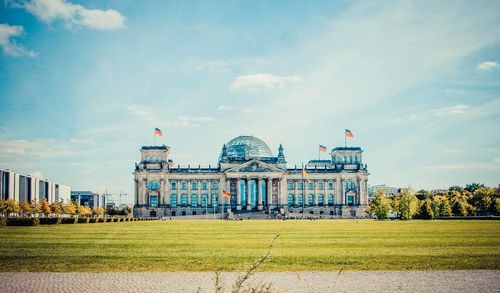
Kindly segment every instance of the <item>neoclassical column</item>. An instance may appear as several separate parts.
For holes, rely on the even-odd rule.
[[[257,200],[258,204],[258,210],[263,210],[263,206],[262,201],[263,203],[262,196],[262,180],[261,176],[259,176],[258,181],[258,187],[257,185],[258,191],[257,196],[258,196]]]
[[[197,202],[200,207],[201,205],[202,198],[201,195],[201,188],[202,180],[196,180],[197,184],[197,200],[198,198]],[[208,202],[207,203],[208,205]]]
[[[181,199],[181,181],[179,180],[175,181],[177,182],[176,187],[177,187],[176,192],[176,194],[177,206],[181,206],[180,197]]]
[[[147,194],[147,180],[145,177],[142,181],[142,191],[140,199],[141,199],[141,204],[149,204]]]
[[[164,186],[164,204],[169,205],[171,204],[170,195],[171,191],[170,193],[171,186],[170,181],[168,178],[165,178]]]
[[[241,190],[240,179],[238,178],[236,178],[237,197],[237,210],[241,210]]]
[[[134,189],[134,194],[135,204],[138,205],[139,203],[139,187],[140,189],[139,185],[139,181],[138,179],[134,179],[135,184]],[[32,190],[34,189],[33,187]],[[32,198],[34,198],[33,196]]]
[[[160,178],[160,186],[158,194],[158,206],[159,206],[163,205],[164,189],[164,179],[162,178]]]
[[[190,208],[191,204],[191,180],[189,180],[191,179],[187,180],[187,193],[188,205]]]
[[[313,181],[314,187],[314,196],[313,198],[314,202],[314,206],[318,206],[318,191],[317,187],[318,181],[316,180]]]
[[[297,206],[298,204],[298,198],[300,191],[298,191],[298,182],[297,180],[293,180],[294,188],[294,205]]]
[[[343,194],[342,190],[343,190],[342,182],[341,178],[336,178],[335,181],[335,192],[336,190],[335,200],[337,201],[337,205],[338,204],[344,205]]]
[[[272,179],[274,179],[270,177],[268,178],[267,179],[267,198],[268,206],[273,205],[276,203],[272,202]]]
[[[287,194],[287,179],[284,177],[282,177],[279,182],[279,203],[282,207],[288,205]]]
[[[247,195],[246,193],[247,199],[247,210],[251,210],[252,209],[251,200],[251,179],[247,177],[245,181],[246,183],[246,189]]]

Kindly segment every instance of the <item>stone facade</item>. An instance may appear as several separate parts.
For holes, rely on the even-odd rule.
[[[170,147],[166,146],[145,146],[141,148],[141,160],[135,167],[134,175],[135,187],[135,196],[134,217],[160,217],[222,213],[241,214],[245,217],[265,212],[273,214],[315,216],[346,218],[364,217],[368,202],[368,193],[367,184],[368,176],[367,167],[362,162],[362,150],[358,147],[337,147],[330,152],[331,160],[312,160],[304,167],[305,175],[301,167],[287,168],[283,148],[280,144],[277,156],[273,156],[268,146],[261,140],[253,136],[238,136],[223,146],[217,166],[197,167],[175,165],[169,158]],[[228,192],[231,196],[223,196],[223,191]]]

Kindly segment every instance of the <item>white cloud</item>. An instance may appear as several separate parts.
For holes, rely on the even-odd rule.
[[[76,153],[76,149],[68,144],[64,141],[60,141],[53,139],[35,139],[33,140],[0,140],[0,157],[9,158],[18,156],[25,159],[31,157],[49,158],[69,156]]]
[[[127,107],[128,111],[134,115],[144,117],[151,116],[152,114],[152,108],[150,107],[141,106],[136,104],[132,104]]]
[[[14,6],[24,8],[42,21],[48,23],[58,20],[63,21],[67,27],[82,26],[99,30],[113,30],[121,28],[124,26],[125,17],[115,10],[111,9],[104,10],[94,9],[89,9],[79,4],[74,4],[65,0],[34,0],[25,2],[24,1],[15,3]]]
[[[0,46],[2,47],[5,54],[16,57],[21,56],[26,56],[33,57],[37,55],[35,51],[28,50],[22,46],[16,43],[12,38],[20,36],[24,34],[24,30],[23,26],[17,26],[13,25],[13,26],[6,24],[0,24]]]
[[[220,111],[229,111],[234,109],[234,107],[232,106],[224,105],[220,105],[216,108]]]
[[[496,62],[492,61],[486,61],[479,63],[476,68],[476,69],[481,70],[491,70],[500,68],[500,64]]]
[[[172,125],[182,127],[195,127],[203,125],[207,123],[211,123],[215,121],[215,118],[214,118],[210,116],[179,116],[176,121],[172,123]]]
[[[448,153],[463,153],[464,151],[463,149],[453,148],[451,149],[446,149],[445,152]]]
[[[466,105],[459,104],[454,106],[438,108],[422,112],[415,113],[411,114],[407,117],[399,117],[394,119],[393,122],[398,122],[410,120],[422,120],[434,118],[453,117],[460,117],[470,113],[471,107]]]
[[[244,89],[252,91],[262,89],[268,89],[281,88],[294,83],[296,83],[301,79],[297,76],[279,76],[267,73],[257,73],[259,74],[254,74],[238,76],[234,81],[231,86],[231,90],[244,90]]]
[[[79,144],[91,145],[89,144],[95,144],[95,142],[93,140],[89,139],[83,139],[74,138],[70,139],[71,144],[72,143]]]

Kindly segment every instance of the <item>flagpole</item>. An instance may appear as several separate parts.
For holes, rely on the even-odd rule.
[[[304,165],[302,162],[302,178],[303,188],[302,192],[303,190],[302,199],[303,205],[302,216],[304,219],[305,215],[305,189],[304,174],[305,168],[304,170]]]

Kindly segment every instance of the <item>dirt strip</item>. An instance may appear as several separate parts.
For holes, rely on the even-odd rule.
[[[242,286],[272,283],[272,292],[500,292],[500,270],[469,270],[467,271],[389,271],[367,272],[349,272],[343,271],[340,275],[336,272],[265,272],[257,273],[247,282]],[[0,273],[0,292],[215,292],[215,273],[205,272],[171,272],[121,273],[38,273],[12,272],[14,273]],[[221,278],[224,291],[229,293],[239,273],[222,273]]]

